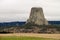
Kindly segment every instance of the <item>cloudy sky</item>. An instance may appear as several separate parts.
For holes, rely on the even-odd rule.
[[[25,21],[29,18],[31,7],[42,7],[44,12],[45,18],[48,20],[60,20],[60,0],[0,0],[0,22],[4,22],[17,21]]]

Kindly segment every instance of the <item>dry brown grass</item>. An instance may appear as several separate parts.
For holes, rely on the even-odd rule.
[[[43,34],[31,33],[15,33],[11,34],[0,34],[0,37],[7,36],[24,36],[33,37],[37,37],[48,38],[60,39],[60,34]]]

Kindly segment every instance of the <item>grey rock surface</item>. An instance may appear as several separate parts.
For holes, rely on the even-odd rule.
[[[46,20],[44,16],[43,9],[40,7],[33,7],[32,6],[31,11],[28,21],[27,19],[27,23],[31,23],[39,25],[48,25],[48,21]]]

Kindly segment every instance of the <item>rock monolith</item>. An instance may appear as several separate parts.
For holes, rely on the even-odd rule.
[[[33,7],[32,6],[31,11],[29,18],[26,23],[31,23],[33,26],[33,24],[40,25],[48,25],[48,21],[46,20],[44,16],[43,9],[40,7]]]

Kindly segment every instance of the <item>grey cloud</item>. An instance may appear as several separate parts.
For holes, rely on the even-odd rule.
[[[60,20],[60,0],[4,0],[0,2],[0,22],[3,21],[1,22],[6,21],[10,21],[21,20],[19,21],[23,20],[27,20],[29,16],[31,8],[32,7],[36,6],[37,7],[42,7],[46,18],[49,20]],[[53,17],[52,18],[52,16],[53,16]],[[57,18],[54,18],[55,17]]]

